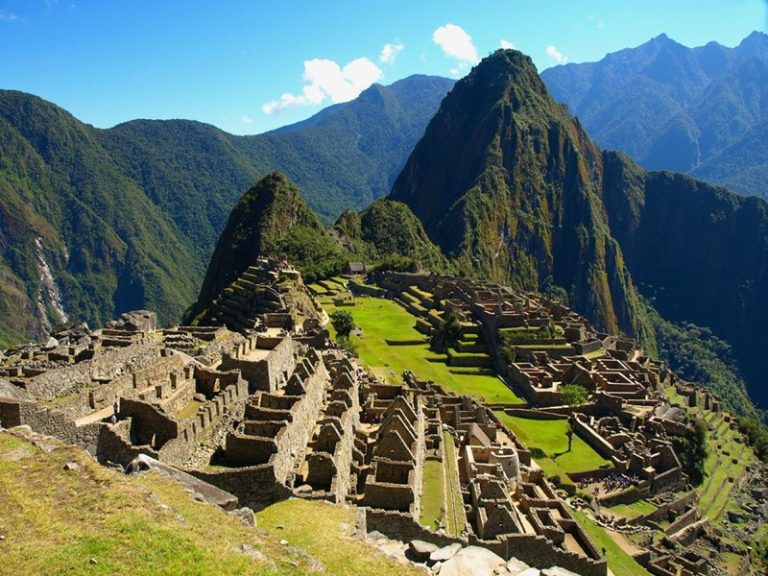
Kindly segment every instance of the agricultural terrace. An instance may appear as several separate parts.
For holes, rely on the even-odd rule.
[[[369,297],[356,297],[353,305],[341,308],[350,312],[362,335],[352,335],[351,340],[359,357],[374,373],[394,384],[402,383],[402,373],[409,369],[420,379],[431,380],[442,386],[448,391],[461,395],[469,395],[480,401],[488,403],[524,404],[524,400],[519,397],[494,374],[492,369],[482,368],[451,367],[446,364],[447,356],[431,351],[425,337],[414,328],[415,317],[397,303],[388,299]],[[329,314],[337,309],[331,298],[321,298],[321,303]]]

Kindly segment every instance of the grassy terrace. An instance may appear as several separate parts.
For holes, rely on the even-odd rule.
[[[419,520],[422,525],[434,530],[443,521],[445,497],[444,499],[444,492],[443,465],[441,461],[433,460],[426,460],[424,464],[422,485],[421,508],[421,512]]]
[[[99,575],[129,574],[142,575],[201,575],[214,574],[227,575],[308,574],[310,569],[305,559],[279,544],[275,538],[247,527],[215,506],[200,503],[192,499],[183,486],[156,472],[127,477],[101,466],[79,448],[63,445],[46,454],[28,441],[0,431],[0,533],[6,537],[0,543],[0,575],[38,574]],[[270,561],[260,561],[239,551],[241,545],[251,546],[266,556]],[[78,469],[64,471],[64,464],[77,463]]]
[[[728,478],[738,479],[752,460],[753,454],[751,448],[737,441],[739,434],[728,427],[720,414],[709,423],[717,429],[713,432],[707,431],[707,437],[708,457],[705,461],[705,479],[702,485],[697,488],[699,495],[699,507],[703,514],[715,521],[721,516],[727,505],[730,494],[735,484]]]
[[[657,510],[656,506],[646,500],[640,500],[631,504],[622,504],[607,508],[612,512],[628,519],[631,519],[651,513]]]
[[[572,450],[568,452],[568,442],[566,434],[568,425],[566,420],[538,420],[511,416],[502,411],[495,411],[496,416],[519,438],[521,442],[530,448],[540,448],[548,457],[536,460],[548,476],[559,475],[563,481],[567,481],[566,473],[594,470],[606,465],[610,465],[609,461],[604,459],[579,437],[574,434],[572,444]]]
[[[651,574],[641,566],[626,552],[619,545],[607,532],[598,526],[589,518],[583,513],[577,510],[572,510],[574,517],[590,538],[598,549],[606,548],[606,557],[611,572],[616,576],[645,576]]]
[[[326,502],[314,502],[298,499],[291,499],[272,505],[257,514],[257,526],[288,541],[289,545],[301,547],[325,566],[325,573],[340,576],[351,576],[368,575],[372,576],[423,575],[422,571],[413,566],[400,564],[387,560],[364,542],[351,534],[354,529],[356,512],[354,508],[334,505]]]
[[[446,517],[448,533],[452,535],[459,535],[465,529],[466,521],[460,487],[457,463],[456,450],[452,436],[447,432],[443,432],[443,463],[445,467],[445,477],[447,492],[448,492],[446,500],[447,506],[447,512]]]
[[[363,331],[362,337],[352,335],[352,340],[362,361],[377,374],[392,383],[402,383],[402,371],[411,370],[420,378],[435,381],[447,390],[462,395],[470,395],[482,401],[493,403],[524,404],[524,402],[497,377],[487,374],[487,370],[449,367],[445,363],[445,355],[436,354],[430,350],[425,336],[414,329],[415,317],[394,301],[369,297],[356,298],[354,307],[345,307],[353,316],[356,323]],[[389,345],[386,341],[421,341],[421,344]],[[329,300],[323,298],[322,303],[329,314],[336,309]]]

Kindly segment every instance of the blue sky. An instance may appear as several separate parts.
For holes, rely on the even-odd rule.
[[[753,30],[766,31],[768,0],[653,0],[623,2],[615,0],[494,0],[420,0],[377,2],[238,0],[0,0],[0,88],[23,90],[53,101],[84,121],[103,128],[135,118],[185,118],[211,123],[235,134],[258,133],[308,117],[333,102],[349,99],[375,80],[385,85],[415,73],[460,77],[467,73],[473,63],[506,42],[530,55],[540,70],[561,62],[595,61],[610,52],[641,44],[663,32],[689,47],[713,40],[732,47]]]

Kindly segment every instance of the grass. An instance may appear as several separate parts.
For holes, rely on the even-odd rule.
[[[751,448],[736,442],[737,433],[728,427],[721,414],[710,422],[715,427],[716,431],[707,431],[707,442],[708,454],[704,464],[705,474],[705,480],[697,489],[699,496],[699,507],[703,514],[715,522],[725,508],[735,483],[727,481],[729,476],[737,479],[742,475],[752,459],[753,455]],[[721,449],[717,448],[718,444],[722,445]],[[726,450],[730,455],[723,454]],[[733,463],[734,457],[738,463]]]
[[[628,519],[632,519],[637,517],[646,515],[656,511],[657,507],[646,500],[639,500],[630,504],[620,504],[609,508],[609,511]]]
[[[280,546],[274,538],[258,533],[216,507],[194,501],[181,485],[156,472],[128,477],[100,466],[82,450],[67,445],[46,454],[29,442],[0,432],[0,500],[3,510],[0,520],[0,532],[6,537],[0,544],[0,575],[36,574],[101,575],[125,574],[148,575],[226,575],[307,574],[310,568],[304,559]],[[266,555],[271,561],[261,562],[238,551],[240,545],[251,546]],[[67,462],[78,463],[80,470],[63,471]]]
[[[441,362],[428,362],[428,358],[435,357],[435,353],[429,350],[428,344],[389,346],[385,340],[423,340],[425,336],[414,329],[415,317],[394,301],[370,297],[356,298],[357,305],[349,310],[363,333],[362,337],[353,335],[351,339],[361,360],[377,374],[394,384],[401,383],[403,371],[410,370],[420,378],[434,381],[449,391],[462,395],[470,395],[479,400],[492,403],[525,404],[524,400],[518,396],[496,376],[484,374],[478,369],[476,373],[464,374],[454,373],[452,368]],[[336,308],[327,304],[326,309],[329,314]]]
[[[459,535],[466,528],[466,521],[460,488],[455,445],[452,436],[447,432],[443,432],[443,461],[445,468],[445,475],[446,489],[448,493],[446,498],[447,508],[447,512],[446,516],[448,533],[452,535]]]
[[[495,411],[496,416],[518,437],[521,442],[530,448],[536,447],[541,449],[547,454],[547,458],[536,460],[548,475],[560,475],[561,479],[565,480],[564,473],[594,470],[611,463],[596,452],[585,442],[575,434],[573,435],[572,448],[568,453],[568,442],[566,434],[568,426],[567,420],[540,420],[511,416],[502,411]]]
[[[651,574],[641,566],[611,538],[611,536],[598,526],[583,513],[577,510],[572,510],[574,517],[590,538],[599,550],[605,548],[605,555],[608,562],[608,566],[615,576],[643,576]]]
[[[441,461],[433,460],[425,460],[423,470],[420,521],[422,525],[432,529],[437,529],[438,525],[443,521],[445,503],[444,492],[443,465]]]
[[[297,499],[290,499],[270,506],[257,514],[257,522],[258,526],[288,541],[291,546],[299,546],[325,565],[325,572],[337,576],[371,576],[424,575],[415,567],[400,564],[387,560],[372,549],[370,545],[351,535],[355,522],[356,512],[354,508],[339,506],[320,501],[309,501]]]

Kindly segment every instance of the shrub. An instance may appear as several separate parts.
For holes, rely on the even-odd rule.
[[[534,458],[538,459],[545,458],[546,456],[545,452],[540,448],[538,447],[534,447],[530,449],[531,455]]]
[[[348,339],[350,334],[356,327],[352,314],[350,312],[342,310],[337,310],[330,315],[330,319],[339,340]]]

